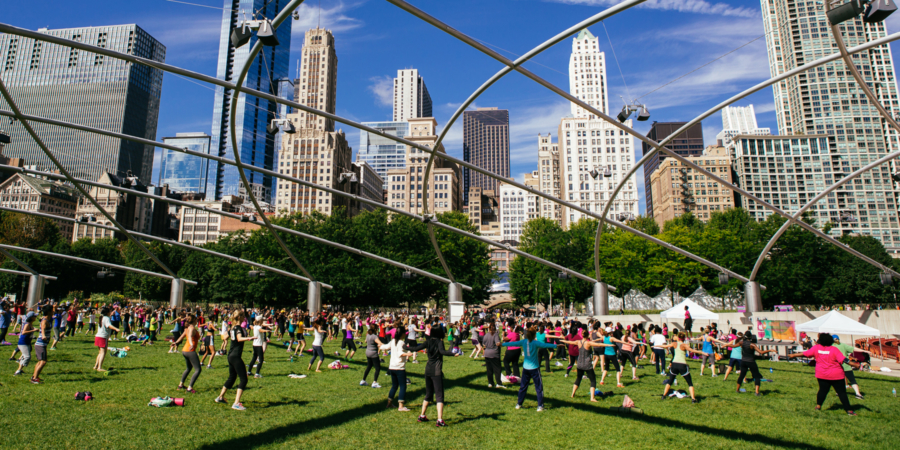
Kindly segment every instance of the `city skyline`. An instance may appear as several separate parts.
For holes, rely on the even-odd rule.
[[[320,20],[322,27],[333,29],[341,42],[342,64],[339,85],[344,100],[336,113],[361,122],[389,119],[392,105],[378,101],[378,78],[394,77],[398,68],[415,67],[427,75],[429,89],[434,101],[434,115],[442,126],[461,100],[498,69],[496,65],[474,65],[463,77],[457,68],[464,61],[488,61],[472,49],[451,48],[442,33],[419,23],[395,8],[371,2],[352,4],[325,1],[320,9],[317,5],[301,5],[302,20],[295,22],[289,75],[294,78],[301,34]],[[605,22],[619,61],[614,56],[603,24],[589,27],[606,56],[609,74],[610,109],[616,111],[621,105],[619,95],[637,98],[764,34],[758,1],[735,1],[711,14],[681,11],[658,6],[635,8]],[[763,63],[766,47],[760,40],[642,99],[651,108],[652,120],[677,121],[690,119],[727,95],[770,77]],[[109,23],[132,21],[136,11],[142,15],[142,26],[168,46],[168,62],[208,74],[214,73],[215,53],[221,25],[221,11],[194,6],[164,3],[152,10],[138,4],[109,9],[98,16]],[[519,179],[538,165],[533,135],[554,133],[560,117],[566,116],[571,105],[522,77],[510,76],[491,88],[475,105],[502,105],[517,119],[511,125],[511,175]],[[448,5],[429,5],[425,10],[487,42],[518,55],[550,36],[605,7],[609,3],[596,3],[592,6],[533,1],[503,17],[504,26],[473,31],[478,24]],[[171,136],[178,132],[207,129],[213,91],[172,75],[165,79],[158,136]],[[97,15],[87,15],[68,4],[49,2],[64,13],[54,17],[40,17],[18,5],[9,5],[17,18],[15,25],[33,29],[45,26],[59,28],[97,22]],[[524,66],[559,86],[567,86],[565,71],[571,47],[564,41]],[[391,54],[380,50],[396,31],[376,29],[375,25],[383,17],[417,26],[424,37],[409,51]],[[737,104],[755,104],[760,126],[776,129],[771,90],[765,90]],[[444,145],[450,155],[461,157],[462,123],[457,123],[448,135]],[[660,26],[651,33],[643,33],[639,44],[619,37],[637,23]],[[543,20],[533,29],[516,28],[516,33],[507,32],[506,22],[519,21],[539,13]],[[717,115],[703,122],[706,144],[713,143],[721,125]],[[447,53],[446,58],[414,57],[420,48],[437,48]],[[650,71],[645,57],[655,57],[664,69]],[[357,130],[345,127],[349,143],[359,142]],[[702,36],[681,32],[701,25],[708,31]],[[636,130],[646,135],[649,124],[636,122]],[[889,30],[895,30],[896,18],[892,16],[887,22]],[[643,180],[639,180],[640,196],[643,200]],[[188,35],[182,35],[187,23],[191,24]],[[618,64],[628,84],[623,85]]]

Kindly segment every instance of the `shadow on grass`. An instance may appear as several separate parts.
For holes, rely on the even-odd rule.
[[[454,422],[454,426],[460,424],[467,422],[488,419],[495,420],[499,420],[500,417],[507,415],[504,413],[499,413],[487,414],[485,413],[477,415],[472,416],[459,413],[458,412],[457,416],[462,418]]]
[[[283,401],[272,402],[268,402],[263,405],[265,407],[270,407],[289,406],[293,405],[294,406],[301,406],[305,405],[309,403],[308,401],[296,400],[281,400]]]

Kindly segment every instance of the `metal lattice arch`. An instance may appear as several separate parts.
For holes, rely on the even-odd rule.
[[[778,82],[839,59],[843,60],[857,83],[885,120],[898,132],[900,127],[877,100],[853,64],[849,55],[900,40],[900,32],[848,49],[843,42],[838,24],[831,27],[839,52],[800,66],[739,93],[698,116],[660,142],[653,141],[522,67],[525,62],[581,30],[647,1],[627,0],[590,17],[561,32],[512,62],[479,42],[402,0],[386,0],[394,5],[505,65],[505,67],[477,88],[455,112],[442,131],[433,147],[426,147],[350,120],[263,92],[243,87],[243,82],[251,63],[262,48],[262,43],[257,40],[234,83],[166,64],[0,23],[1,32],[78,49],[154,68],[232,90],[239,95],[251,95],[345,124],[428,153],[429,157],[423,190],[427,199],[428,176],[436,156],[572,209],[599,220],[595,241],[594,260],[596,279],[522,251],[439,222],[429,213],[427,201],[421,216],[354,195],[261,168],[244,165],[237,150],[234,119],[229,121],[234,160],[192,151],[137,137],[44,117],[29,115],[20,110],[0,79],[0,92],[12,110],[0,110],[0,115],[17,119],[59,170],[58,179],[70,181],[114,226],[90,225],[121,232],[169,275],[149,272],[172,280],[171,305],[181,306],[184,284],[193,282],[182,280],[140,242],[137,238],[159,241],[188,248],[290,277],[309,283],[308,307],[311,312],[319,312],[321,288],[332,288],[311,275],[284,242],[279,233],[288,233],[400,268],[448,284],[450,302],[461,301],[462,291],[473,289],[456,281],[447,265],[434,232],[435,226],[514,253],[593,284],[593,312],[600,315],[608,313],[608,286],[600,277],[599,248],[600,237],[608,224],[692,259],[712,269],[744,282],[748,312],[761,311],[760,285],[755,280],[762,262],[779,237],[792,225],[799,225],[848,253],[896,277],[900,274],[838,241],[831,236],[800,220],[801,214],[831,192],[855,178],[900,156],[900,152],[889,154],[841,179],[811,200],[792,215],[709,172],[666,147],[671,142],[694,125],[731,104]],[[267,229],[304,276],[193,246],[126,230],[96,202],[80,184],[90,185],[92,181],[75,178],[66,171],[30,125],[31,121],[100,134],[181,152],[238,167],[244,189]],[[617,185],[603,211],[599,214],[448,155],[435,151],[464,110],[497,81],[514,70],[652,147],[630,170]],[[749,278],[608,217],[610,207],[627,180],[650,158],[659,152],[663,152],[736,193],[787,219],[760,254]],[[419,220],[427,224],[432,244],[445,272],[445,277],[351,247],[274,225],[263,212],[246,178],[245,170],[250,170],[314,189],[325,191]],[[304,0],[293,0],[271,21],[274,29],[289,18]],[[128,191],[162,201],[225,215],[230,214],[171,199]],[[31,276],[32,283],[44,277],[20,263],[25,272],[11,271]],[[3,210],[45,216],[41,213],[3,208]],[[26,171],[9,166],[0,166],[0,169]],[[233,102],[230,114],[234,116],[237,102]]]

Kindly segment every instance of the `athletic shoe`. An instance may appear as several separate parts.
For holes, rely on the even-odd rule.
[[[857,414],[853,411],[847,411],[848,416],[857,416]]]
[[[185,390],[185,386],[176,386],[176,390],[178,391],[183,390]]]
[[[217,396],[214,400],[215,403],[225,403],[227,402],[223,399],[218,397]]]
[[[567,373],[563,376],[567,378],[569,375],[568,373]]]
[[[417,419],[418,422],[427,422],[430,420],[424,415],[419,415]]]
[[[856,398],[860,400],[864,400],[864,396],[861,394],[857,395],[856,394]]]
[[[763,395],[760,393],[755,393],[755,396],[760,397]]]
[[[497,385],[496,388],[502,389],[506,389],[506,387],[502,385]]]
[[[699,400],[695,399],[692,399],[692,403],[697,404],[695,403],[699,403]]]
[[[16,361],[16,358],[12,357],[7,361]]]
[[[258,373],[254,375],[254,378],[262,378],[264,377],[260,374]]]
[[[39,379],[34,378],[30,378],[32,379],[30,380],[32,384],[41,384],[43,381]]]
[[[211,365],[207,365],[207,369],[211,369],[212,368]]]
[[[542,406],[538,406],[537,408],[537,412],[541,412],[545,410],[544,409]]]
[[[448,425],[442,420],[437,420],[436,423],[436,427],[444,427]]]
[[[489,384],[488,385],[489,388],[493,388],[496,386]]]
[[[414,364],[418,364],[419,362],[416,360],[412,361]]]
[[[17,376],[23,374],[23,371],[19,370],[17,370],[13,375],[13,376]]]
[[[361,386],[366,386],[367,384],[365,380],[361,380],[359,384]]]
[[[617,384],[616,387],[619,388],[625,388],[625,386],[621,384]]]
[[[583,381],[585,379],[589,379],[588,378],[585,374],[583,377]]]
[[[661,400],[666,400],[667,396],[666,398],[666,395],[661,395]]]
[[[242,411],[246,410],[246,408],[241,404],[243,403],[236,403],[232,405],[232,409]]]
[[[375,382],[374,381],[371,385],[372,388],[380,388],[382,387],[379,383]]]
[[[186,392],[189,393],[193,394],[197,394],[197,391],[192,388],[190,388],[186,389]]]
[[[633,377],[632,380],[637,381],[640,379],[636,377]]]
[[[516,404],[515,409],[518,410],[522,407],[521,406],[520,404]]]

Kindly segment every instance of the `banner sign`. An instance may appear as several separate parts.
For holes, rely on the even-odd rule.
[[[757,320],[757,333],[759,339],[770,340],[777,340],[796,341],[797,339],[795,325],[796,325],[795,321],[761,320]]]

